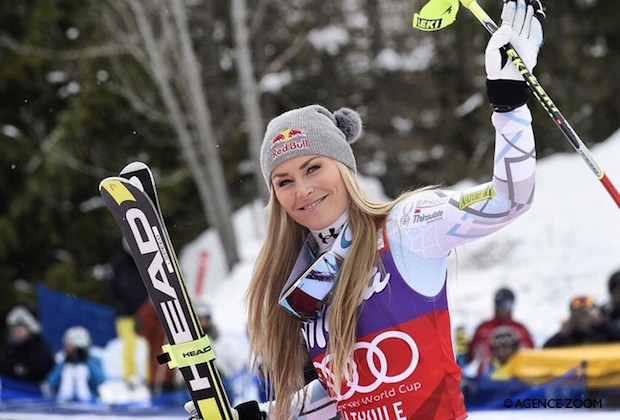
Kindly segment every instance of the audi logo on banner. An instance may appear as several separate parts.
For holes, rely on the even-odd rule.
[[[366,361],[368,369],[374,378],[374,382],[367,384],[361,384],[356,362],[352,358],[347,361],[352,366],[350,378],[347,374],[345,385],[349,388],[347,392],[337,396],[338,401],[350,399],[356,393],[372,393],[382,385],[402,382],[414,372],[419,362],[419,351],[414,339],[402,331],[387,331],[377,335],[371,342],[357,342],[353,351],[366,350]],[[393,369],[388,369],[391,361],[390,355],[385,353],[380,345],[388,340],[397,340],[409,347],[410,351],[408,356],[399,353],[399,360],[403,360],[400,356],[411,357],[406,367],[399,372],[393,372]],[[334,376],[328,365],[332,357],[328,354],[319,362],[314,362],[314,366],[321,374],[328,386],[333,391]],[[384,348],[389,345],[385,344]]]

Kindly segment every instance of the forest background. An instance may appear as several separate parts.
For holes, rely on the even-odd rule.
[[[345,106],[358,110],[364,119],[364,136],[354,147],[361,173],[379,178],[390,197],[408,188],[440,183],[450,185],[464,179],[487,181],[491,173],[493,136],[484,83],[484,49],[489,35],[466,9],[462,9],[455,24],[437,33],[418,32],[411,27],[412,15],[425,3],[418,0],[289,0],[147,0],[2,0],[0,10],[0,320],[18,302],[35,309],[35,284],[40,281],[50,288],[108,304],[105,282],[110,256],[120,250],[121,234],[98,194],[98,182],[134,160],[146,161],[155,171],[164,215],[177,251],[211,225],[219,230],[230,268],[238,261],[230,216],[235,209],[266,194],[256,158],[266,123],[275,115],[292,108],[319,102],[332,110]],[[613,0],[544,0],[549,15],[544,48],[534,74],[588,146],[605,139],[618,129],[620,112],[620,31],[616,28],[620,12]],[[531,100],[539,158],[572,149],[540,106]],[[498,20],[501,0],[479,0],[489,15]]]

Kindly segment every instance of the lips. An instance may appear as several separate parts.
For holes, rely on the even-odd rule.
[[[305,205],[299,208],[299,210],[306,211],[312,210],[317,207],[324,201],[327,196],[324,196],[324,197]]]

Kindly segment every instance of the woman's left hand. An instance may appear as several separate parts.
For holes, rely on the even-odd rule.
[[[488,43],[485,53],[485,67],[488,80],[524,80],[515,66],[500,49],[510,42],[530,72],[532,72],[537,63],[538,52],[544,40],[544,29],[546,21],[546,15],[540,0],[505,0],[502,12],[502,23],[500,27],[492,36]]]

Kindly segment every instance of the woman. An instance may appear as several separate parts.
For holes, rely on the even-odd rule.
[[[251,348],[267,378],[276,401],[261,407],[247,403],[238,408],[240,418],[259,418],[350,419],[461,419],[467,416],[459,386],[461,372],[454,359],[446,294],[446,258],[454,247],[491,233],[513,221],[531,206],[534,190],[535,152],[526,84],[511,63],[502,62],[500,47],[511,41],[529,68],[533,69],[543,37],[544,14],[541,3],[530,0],[507,0],[502,11],[503,25],[491,39],[486,50],[487,90],[494,111],[492,121],[496,131],[494,181],[465,191],[448,191],[432,188],[406,193],[390,203],[376,203],[366,196],[355,179],[356,163],[350,145],[361,133],[361,119],[355,111],[346,108],[332,113],[318,104],[286,112],[269,122],[261,149],[261,169],[271,192],[267,233],[247,292]],[[304,388],[303,376],[304,354],[302,344],[307,346],[319,378]],[[313,257],[318,261],[312,271],[302,270]],[[337,281],[329,278],[330,268],[337,266]]]

